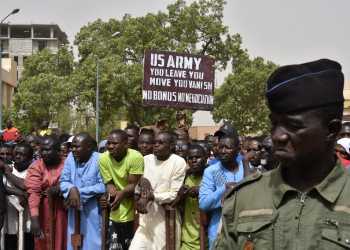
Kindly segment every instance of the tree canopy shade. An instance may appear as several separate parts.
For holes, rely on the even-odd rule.
[[[99,60],[99,100],[100,128],[107,122],[116,129],[116,122],[122,118],[116,114],[122,114],[124,119],[130,124],[135,124],[141,126],[153,124],[160,118],[168,118],[169,130],[173,130],[176,125],[176,110],[171,108],[149,107],[141,105],[142,99],[143,58],[145,49],[181,52],[214,56],[217,70],[225,69],[230,62],[234,71],[240,67],[247,56],[246,51],[241,48],[242,39],[239,34],[229,35],[227,26],[222,23],[224,5],[227,3],[222,0],[203,0],[195,1],[188,6],[184,0],[178,0],[173,4],[169,5],[167,13],[159,12],[135,18],[126,13],[121,20],[111,19],[107,22],[103,22],[99,19],[82,27],[75,37],[74,43],[78,48],[79,61],[74,62],[73,52],[63,45],[55,56],[47,49],[32,55],[25,62],[25,69],[18,85],[18,93],[14,94],[12,117],[17,127],[22,131],[33,132],[33,122],[39,123],[46,119],[60,122],[66,126],[73,123],[68,119],[75,119],[78,114],[85,116],[82,111],[86,108],[90,115],[95,113],[97,60]],[[192,124],[194,110],[184,110],[187,114],[187,124]],[[110,38],[116,32],[120,32],[119,36]],[[72,113],[72,107],[78,112]],[[97,56],[97,47],[100,48]]]
[[[168,13],[159,12],[155,14],[150,13],[144,16],[133,18],[127,13],[121,20],[112,19],[104,23],[99,19],[81,28],[76,37],[74,44],[78,46],[80,60],[73,74],[72,81],[84,94],[83,99],[92,103],[95,99],[96,79],[97,44],[103,39],[99,46],[100,80],[100,110],[101,122],[122,107],[126,107],[126,120],[131,124],[142,126],[152,124],[160,118],[168,118],[169,129],[173,129],[176,124],[175,116],[176,110],[169,108],[147,107],[141,105],[144,49],[182,52],[215,56],[218,70],[225,69],[229,61],[234,65],[238,64],[245,53],[241,48],[241,37],[237,34],[231,36],[228,32],[228,27],[223,25],[222,20],[225,1],[217,0],[193,2],[189,7],[183,0],[178,0],[177,2],[168,6]],[[192,114],[196,111],[186,110],[188,124],[192,123]],[[117,38],[107,38],[115,32],[121,32]]]
[[[240,67],[236,74],[229,74],[220,88],[215,90],[214,109],[212,112],[214,121],[218,123],[222,120],[225,122],[230,122],[236,126],[240,134],[255,133],[261,130],[263,134],[269,134],[270,123],[268,118],[269,112],[267,104],[267,100],[265,96],[265,92],[268,78],[279,66],[270,61],[264,62],[263,57],[258,57],[253,60],[247,59],[245,63]]]

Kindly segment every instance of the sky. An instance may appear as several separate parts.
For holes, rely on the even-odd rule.
[[[295,0],[291,1],[283,0],[229,0],[225,7],[223,20],[224,24],[229,27],[229,34],[239,33],[242,37],[243,41],[242,47],[247,49],[251,58],[261,56],[265,59],[280,65],[299,64],[323,58],[328,58],[339,62],[342,66],[345,79],[350,81],[350,24],[349,20],[350,0]],[[150,12],[167,11],[167,5],[175,2],[175,0],[130,0],[126,1],[116,0],[103,0],[99,1],[85,0],[62,0],[58,1],[46,0],[11,0],[0,8],[0,20],[17,7],[21,11],[5,20],[14,23],[57,23],[61,29],[67,33],[69,42],[73,45],[74,37],[81,27],[100,18],[104,21],[114,18],[120,20],[127,12],[134,17],[142,16]],[[192,126],[210,126],[215,124],[209,111],[197,111],[194,115],[194,121]],[[230,66],[224,72],[216,72],[217,82],[219,86],[230,72]],[[186,0],[187,4],[194,2]]]

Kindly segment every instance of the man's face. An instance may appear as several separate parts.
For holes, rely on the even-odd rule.
[[[138,151],[144,156],[148,155],[153,153],[153,136],[149,134],[142,134],[139,136],[138,145]]]
[[[240,152],[243,156],[247,153],[249,141],[247,140],[243,142],[242,147],[240,151]]]
[[[41,125],[41,128],[46,130],[47,129],[49,125],[48,121],[43,121]]]
[[[208,136],[206,139],[206,140],[210,146],[211,147],[212,147],[214,138],[214,136]]]
[[[138,146],[138,136],[135,130],[133,129],[125,129],[125,131],[128,136],[128,148],[129,148],[137,150]]]
[[[214,137],[213,141],[212,142],[212,148],[213,154],[215,158],[218,156],[218,137]]]
[[[60,147],[60,157],[65,157],[65,159],[68,155],[70,151],[68,149],[67,145],[61,144]]]
[[[0,152],[0,156],[4,158],[6,158],[10,160],[14,159],[13,158],[13,152],[11,148],[1,148]]]
[[[210,154],[210,149],[207,144],[206,144],[202,142],[201,142],[197,144],[201,146],[205,149],[206,155],[206,159],[208,159],[209,158],[211,153]]]
[[[16,147],[14,153],[14,164],[16,168],[22,170],[22,171],[28,168],[31,163],[32,159],[33,156],[29,154],[29,150],[26,148],[20,147]]]
[[[263,165],[265,165],[272,161],[276,160],[275,152],[273,144],[271,137],[266,137],[261,145],[260,155],[261,159],[260,163]]]
[[[10,129],[12,126],[12,121],[11,120],[7,120],[6,123],[7,128]]]
[[[73,156],[75,161],[79,161],[84,160],[87,155],[88,155],[88,151],[91,150],[92,143],[87,143],[85,142],[83,137],[79,136],[75,136],[73,139],[71,146]]]
[[[121,155],[125,150],[127,147],[128,149],[128,141],[124,141],[121,135],[117,134],[110,134],[107,139],[106,148],[109,152],[112,157],[117,157]]]
[[[56,159],[59,152],[57,150],[53,145],[53,142],[47,140],[43,140],[40,146],[40,153],[41,157],[46,165],[51,165],[55,160]]]
[[[174,143],[170,143],[169,139],[166,135],[162,134],[159,134],[155,136],[154,143],[155,141],[154,148],[154,154],[157,158],[160,157],[165,157],[170,156],[173,146],[174,148]]]
[[[242,148],[243,146],[244,137],[240,135],[238,136],[239,142],[239,147]]]
[[[186,161],[187,159],[187,142],[183,140],[176,140],[174,144],[175,144],[175,154],[185,159]]]
[[[219,141],[218,150],[218,155],[221,162],[221,163],[225,164],[226,163],[230,163],[236,160],[238,153],[237,149],[234,144],[234,140],[229,138],[224,138],[226,139],[222,139]]]
[[[36,143],[37,141],[35,136],[32,136],[30,135],[25,138],[27,143],[31,145],[33,148],[34,149],[36,145]]]
[[[269,116],[271,123],[271,136],[274,143],[275,151],[276,156],[281,163],[283,167],[306,167],[313,164],[315,162],[327,151],[327,130],[322,122],[322,117],[314,111],[310,110],[305,112],[298,112],[291,114],[278,114],[271,112]]]
[[[337,138],[339,139],[346,138],[350,138],[350,126],[345,125],[344,127],[343,125],[339,133]]]
[[[196,149],[192,149],[190,150],[189,150],[187,158],[188,161],[187,161],[189,165],[191,170],[195,173],[203,173],[205,168],[206,159],[200,150]]]
[[[340,156],[344,159],[349,160],[350,156],[349,155],[343,146],[339,144],[336,144],[334,148],[334,151],[338,153],[339,153]]]
[[[254,151],[255,153],[255,154],[254,158],[250,159],[250,164],[255,167],[259,166],[260,164],[260,160],[261,160],[260,156],[260,152],[258,148],[258,145],[261,145],[261,142],[260,142],[253,140],[248,143],[248,147],[247,152]]]

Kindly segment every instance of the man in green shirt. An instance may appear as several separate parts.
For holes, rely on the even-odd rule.
[[[304,250],[309,249],[350,249],[350,173],[343,165],[333,151],[337,136],[342,127],[341,123],[343,112],[344,99],[343,95],[344,77],[341,71],[341,66],[336,62],[326,59],[316,61],[299,65],[284,66],[275,71],[268,80],[266,95],[270,111],[271,135],[275,149],[275,154],[281,164],[279,168],[263,174],[255,173],[242,180],[226,197],[222,214],[222,225],[218,230],[218,235],[213,244],[213,249],[245,249],[263,250],[292,249]]]
[[[203,175],[206,165],[206,153],[203,147],[199,145],[193,145],[188,148],[187,153],[187,160],[192,172],[185,181],[185,183],[180,189],[178,193],[180,195],[186,196],[183,209],[184,213],[184,217],[182,227],[182,243],[181,250],[189,250],[200,249],[200,225],[196,223],[196,213],[200,211],[199,206],[199,202],[198,197],[202,179],[203,179]],[[207,250],[209,246],[209,242],[206,236]]]
[[[143,172],[144,162],[143,157],[138,151],[128,148],[128,136],[123,130],[115,130],[110,133],[107,140],[106,147],[107,151],[100,156],[98,160],[99,169],[106,185],[106,190],[109,195],[115,201],[109,202],[105,197],[100,201],[101,205],[107,205],[111,207],[110,220],[110,243],[111,249],[121,249],[128,250],[133,237],[134,227],[133,223],[134,217],[133,197],[135,188]]]

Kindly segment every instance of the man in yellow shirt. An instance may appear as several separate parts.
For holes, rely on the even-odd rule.
[[[48,128],[49,124],[49,122],[47,121],[43,121],[41,125],[42,130],[39,131],[37,127],[35,125],[35,131],[37,136],[41,139],[46,135],[51,135],[52,131]]]

